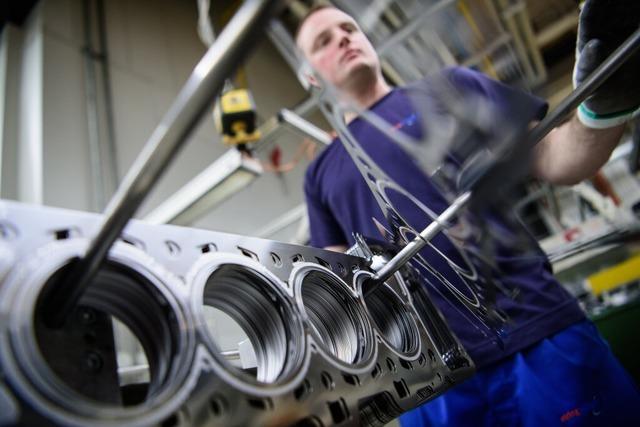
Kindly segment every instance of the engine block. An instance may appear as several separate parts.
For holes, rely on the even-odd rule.
[[[77,307],[62,328],[50,329],[41,318],[54,278],[82,256],[102,219],[95,214],[0,201],[0,373],[0,425],[118,426],[122,425],[201,426],[276,426],[383,425],[404,412],[430,400],[473,373],[473,364],[429,299],[424,288],[400,272],[365,300],[361,293],[362,281],[373,274],[367,259],[334,252],[211,231],[131,221]],[[245,332],[255,353],[256,369],[240,369],[224,357],[205,319],[205,307],[212,307],[231,317]],[[111,318],[123,323],[141,344],[148,362],[148,381],[133,387],[120,384]]]

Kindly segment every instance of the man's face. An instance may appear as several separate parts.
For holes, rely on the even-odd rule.
[[[323,78],[339,89],[347,89],[351,86],[358,85],[360,78],[370,78],[371,72],[379,73],[379,60],[377,54],[370,42],[362,32],[353,18],[338,9],[326,8],[318,11],[309,16],[300,30],[296,41],[298,46],[315,71]]]

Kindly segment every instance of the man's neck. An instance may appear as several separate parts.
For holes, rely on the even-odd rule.
[[[391,87],[387,84],[381,76],[379,78],[375,79],[373,83],[354,88],[348,92],[348,100],[356,103],[357,106],[363,109],[368,109],[391,91]],[[357,117],[357,113],[351,112],[347,112],[345,116],[347,124]]]

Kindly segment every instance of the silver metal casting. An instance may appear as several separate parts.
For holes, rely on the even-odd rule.
[[[50,328],[42,317],[51,303],[51,288],[59,285],[55,278],[85,251],[90,237],[102,219],[100,215],[0,201],[0,372],[0,424],[28,424],[66,426],[273,426],[301,425],[382,426],[401,414],[435,397],[473,373],[473,364],[425,293],[407,291],[413,280],[397,274],[364,299],[362,284],[374,274],[367,259],[339,253],[204,230],[130,221],[62,328]],[[232,318],[249,339],[256,361],[255,369],[239,367],[243,354],[220,347],[217,331],[209,327],[204,309],[213,308]],[[113,330],[100,319],[116,319],[142,344],[147,365],[120,366],[112,345]]]

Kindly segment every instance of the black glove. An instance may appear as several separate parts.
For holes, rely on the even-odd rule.
[[[576,63],[574,69],[574,87],[584,80],[617,48],[636,30],[640,27],[640,0],[586,0],[583,4],[579,20]],[[627,121],[640,106],[640,51],[636,51],[632,57],[615,73],[589,98],[578,109],[578,116],[582,123],[591,128],[606,128],[616,126]]]

